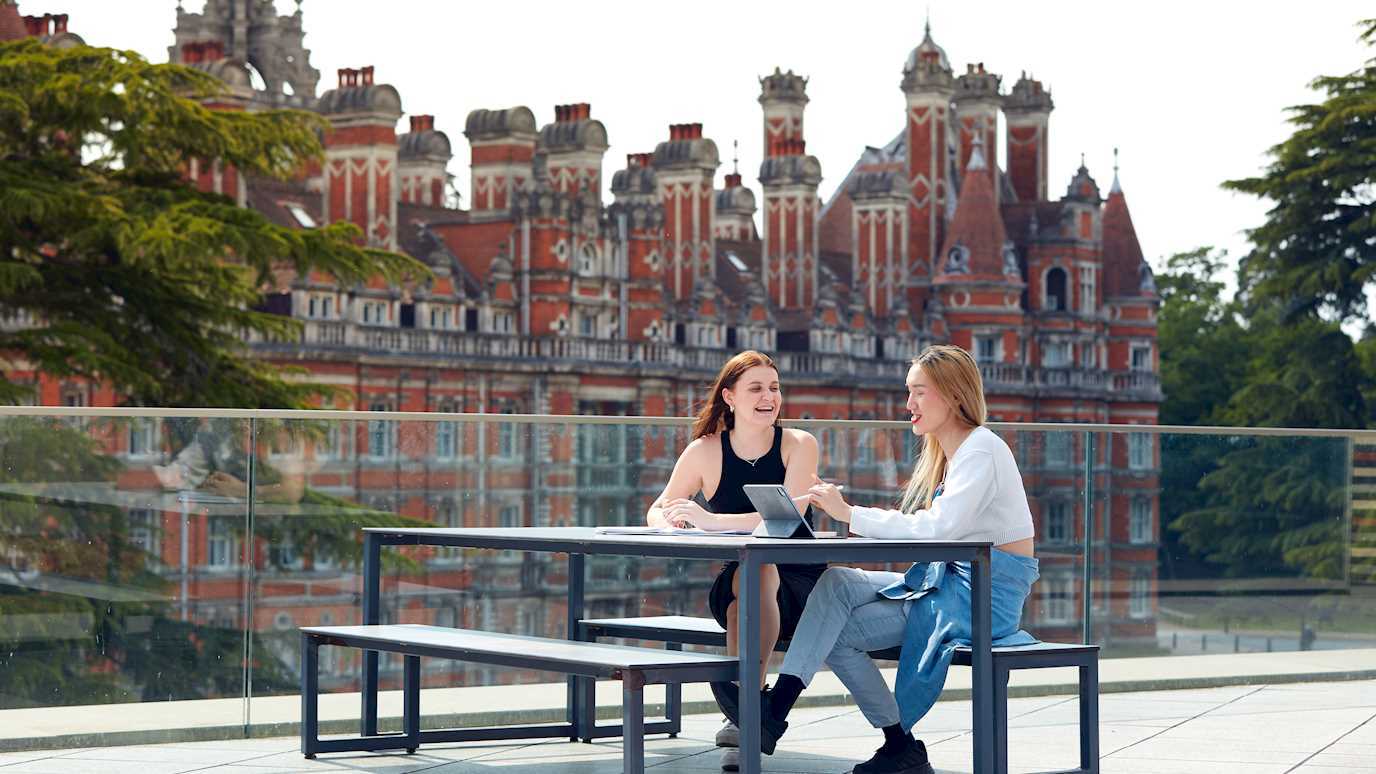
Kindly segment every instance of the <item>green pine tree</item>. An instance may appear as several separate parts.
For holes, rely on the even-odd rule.
[[[286,179],[321,152],[322,118],[301,111],[215,111],[200,102],[221,93],[224,84],[203,72],[179,65],[151,64],[132,52],[90,47],[53,48],[28,40],[0,45],[0,315],[32,321],[32,325],[0,328],[0,349],[51,375],[87,377],[111,385],[134,406],[299,407],[322,388],[286,378],[282,370],[251,357],[245,341],[252,336],[276,340],[297,336],[297,322],[259,311],[274,267],[324,272],[349,285],[377,275],[396,282],[424,275],[424,266],[404,256],[360,246],[360,230],[344,222],[307,230],[286,229],[222,196],[198,192],[183,177],[189,159],[217,159],[247,175]],[[0,401],[21,399],[25,389],[0,375]]]
[[[1260,176],[1226,182],[1226,188],[1259,196],[1272,203],[1264,224],[1247,232],[1256,249],[1243,261],[1242,282],[1250,297],[1279,301],[1289,317],[1324,312],[1343,320],[1368,318],[1365,291],[1376,286],[1376,58],[1372,58],[1359,70],[1346,75],[1317,77],[1310,85],[1325,96],[1321,103],[1290,107],[1293,135],[1270,150],[1272,162]],[[1376,46],[1376,18],[1361,22],[1360,41]]]

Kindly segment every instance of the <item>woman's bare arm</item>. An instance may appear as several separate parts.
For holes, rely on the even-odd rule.
[[[663,514],[663,508],[669,501],[691,498],[701,490],[703,485],[701,468],[704,448],[700,438],[692,442],[681,454],[676,462],[670,478],[661,494],[653,501],[646,514],[646,523],[651,526],[663,527],[672,526]]]

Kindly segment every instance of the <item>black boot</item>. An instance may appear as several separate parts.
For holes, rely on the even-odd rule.
[[[923,743],[910,738],[897,747],[893,747],[887,743],[876,751],[875,755],[868,760],[855,766],[851,774],[934,774]]]

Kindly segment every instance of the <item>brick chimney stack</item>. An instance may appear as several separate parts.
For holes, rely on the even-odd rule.
[[[467,116],[464,133],[469,140],[471,151],[471,188],[470,213],[476,218],[503,217],[509,211],[515,194],[531,184],[532,164],[538,132],[533,112],[524,105],[502,110],[474,110]]]
[[[658,144],[654,154],[654,164],[664,215],[665,256],[668,285],[675,300],[691,299],[699,281],[715,277],[715,195],[713,182],[720,158],[714,141],[703,137],[702,123],[670,124],[668,141]]]
[[[1006,141],[1007,169],[1011,184],[1021,201],[1042,201],[1048,198],[1049,117],[1054,107],[1050,91],[1045,89],[1042,83],[1023,73],[1003,102],[1006,125]]]
[[[451,144],[446,134],[434,130],[434,115],[412,115],[410,119],[410,132],[399,138],[399,172],[402,202],[439,207],[445,204],[445,187],[449,179],[447,167],[453,156]]]
[[[608,144],[606,128],[600,121],[591,119],[590,103],[575,103],[555,106],[555,122],[542,128],[537,148],[546,154],[546,171],[551,188],[560,193],[591,194],[600,204],[602,162]]]
[[[398,149],[395,125],[402,113],[400,96],[393,86],[374,83],[374,67],[340,68],[338,72],[339,86],[321,96],[318,107],[332,125],[325,137],[326,158],[323,210],[328,221],[348,220],[355,223],[364,231],[366,244],[392,249],[396,247],[397,204],[399,197]]]

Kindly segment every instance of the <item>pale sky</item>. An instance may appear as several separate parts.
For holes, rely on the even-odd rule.
[[[1120,147],[1122,183],[1144,252],[1157,267],[1164,256],[1205,244],[1226,248],[1234,259],[1247,250],[1242,230],[1261,222],[1264,203],[1220,190],[1220,181],[1259,173],[1266,149],[1289,135],[1283,108],[1317,98],[1306,86],[1314,76],[1350,72],[1375,53],[1356,42],[1358,20],[1373,13],[1370,4],[1347,0],[1233,2],[1161,0],[1154,3],[1090,2],[882,2],[844,3],[686,2],[441,2],[437,0],[305,0],[303,8],[312,64],[321,71],[320,92],[335,85],[337,68],[375,65],[377,80],[397,86],[407,112],[433,114],[454,145],[453,173],[467,202],[469,150],[461,129],[470,110],[528,105],[541,125],[552,121],[554,104],[588,101],[610,135],[603,177],[624,166],[625,153],[652,151],[672,123],[701,122],[722,153],[717,186],[731,169],[732,140],[740,142],[740,169],[756,194],[762,135],[758,77],[782,66],[809,77],[805,132],[809,150],[823,165],[822,195],[828,199],[865,145],[883,145],[903,127],[902,65],[922,37],[924,15],[929,9],[934,39],[945,48],[958,75],[972,61],[1002,75],[1005,92],[1025,69],[1051,89],[1056,106],[1050,121],[1050,189],[1053,199],[1063,194],[1082,154],[1106,196],[1112,177],[1112,148]],[[135,49],[156,63],[166,61],[175,21],[175,0],[20,0],[20,13],[69,12],[71,29],[93,44]],[[295,0],[275,0],[280,13],[294,12]],[[199,11],[205,0],[184,0],[187,11]]]

